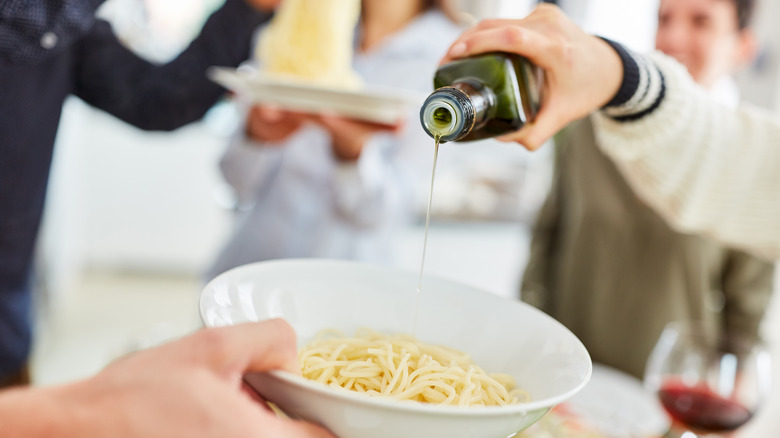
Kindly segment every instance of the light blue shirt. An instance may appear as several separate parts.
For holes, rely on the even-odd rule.
[[[242,128],[229,146],[221,163],[223,174],[244,207],[237,215],[234,231],[209,272],[213,276],[233,267],[248,263],[276,258],[311,257],[352,259],[382,263],[392,261],[391,242],[415,216],[417,197],[431,173],[433,154],[433,140],[425,134],[419,123],[418,108],[414,108],[407,117],[401,134],[377,134],[366,144],[359,159],[353,163],[340,162],[332,155],[330,135],[317,125],[305,125],[282,144],[266,145],[246,139]],[[462,30],[436,10],[422,15],[370,52],[354,54],[353,67],[367,85],[420,93],[422,97],[432,91],[432,79],[439,60]]]

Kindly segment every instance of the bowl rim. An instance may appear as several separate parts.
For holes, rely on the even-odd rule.
[[[587,359],[587,370],[579,383],[568,391],[550,397],[502,406],[484,406],[466,407],[398,400],[363,394],[343,388],[332,387],[322,383],[306,379],[299,375],[281,370],[270,370],[264,373],[303,389],[311,390],[326,396],[342,398],[353,402],[397,411],[420,412],[450,416],[501,416],[521,414],[542,409],[549,409],[569,399],[582,390],[592,377],[593,367],[592,358],[580,339],[561,323],[538,309],[531,306],[531,310],[536,311],[560,325],[574,338]],[[323,265],[356,266],[387,271],[388,270],[410,273],[411,270],[367,262],[336,259],[312,258],[289,258],[287,259],[276,259],[251,263],[235,267],[217,275],[204,286],[199,296],[199,313],[205,327],[216,327],[208,323],[204,306],[204,298],[213,285],[234,272],[241,270],[248,270],[259,265],[265,266],[276,265],[301,265],[312,264]],[[477,292],[494,298],[513,302],[513,300],[494,294],[477,286],[429,273],[426,277],[467,287]]]

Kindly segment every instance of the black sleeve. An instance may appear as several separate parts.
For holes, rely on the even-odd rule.
[[[156,65],[138,57],[120,43],[107,22],[98,21],[90,33],[80,45],[79,50],[75,94],[90,104],[106,111],[124,121],[146,130],[171,130],[201,118],[223,93],[223,89],[208,79],[205,73],[209,66],[235,66],[249,57],[252,35],[257,26],[270,19],[270,13],[259,13],[241,0],[227,0],[224,6],[210,17],[199,36],[175,59],[165,65]]]
[[[34,64],[67,49],[89,32],[95,21],[95,11],[104,0],[42,0],[37,1],[13,0],[0,0],[0,62],[7,65],[24,64]]]

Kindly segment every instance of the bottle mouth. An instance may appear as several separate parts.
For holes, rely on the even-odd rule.
[[[433,133],[445,137],[451,135],[457,131],[457,123],[456,108],[448,102],[442,99],[438,101],[432,102],[424,109],[423,116],[424,123],[427,129]]]
[[[426,99],[420,112],[420,118],[424,129],[432,138],[439,138],[441,142],[454,141],[466,134],[463,127],[470,126],[469,121],[473,121],[473,116],[470,117],[470,113],[464,110],[464,103],[458,100],[459,97],[458,90],[440,89],[433,93]]]

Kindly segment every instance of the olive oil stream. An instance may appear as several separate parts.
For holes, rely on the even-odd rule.
[[[430,222],[432,198],[433,194],[435,175],[438,153],[439,145],[441,136],[437,134],[434,137],[435,144],[433,164],[429,197],[427,206],[425,226],[424,239],[419,278],[418,283],[413,328],[412,334],[416,337],[416,331],[419,312],[419,307],[422,283],[424,267],[427,245],[427,241]]]

